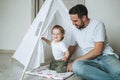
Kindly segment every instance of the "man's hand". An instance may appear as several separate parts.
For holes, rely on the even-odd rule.
[[[67,57],[63,57],[62,60],[63,61],[67,62],[68,58]]]
[[[73,63],[77,60],[79,60],[80,57],[76,57],[78,58],[72,59],[71,60],[67,67],[67,72],[72,72],[73,71],[72,68]]]
[[[69,63],[67,67],[67,72],[72,72],[72,66],[73,62],[71,63]]]

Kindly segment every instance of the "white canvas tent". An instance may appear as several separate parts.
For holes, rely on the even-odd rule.
[[[72,22],[71,21],[69,17],[68,11],[64,4],[63,4],[62,0],[46,0],[40,10],[38,14],[34,20],[32,24],[28,30],[22,41],[20,45],[16,51],[12,58],[13,58],[22,64],[24,67],[23,73],[21,78],[21,80],[24,75],[25,71],[35,68],[39,67],[40,65],[40,63],[44,63],[45,61],[46,60],[51,58],[52,57],[51,52],[50,46],[49,48],[40,38],[42,36],[44,36],[48,38],[49,39],[51,39],[51,27],[57,24],[63,26],[65,30],[66,33],[65,34],[64,42],[68,45],[69,45],[70,39],[70,34],[72,33],[70,33],[73,28]]]

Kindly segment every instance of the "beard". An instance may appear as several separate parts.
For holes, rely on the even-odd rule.
[[[84,27],[84,23],[80,24],[82,25],[75,25],[77,29],[83,29]]]
[[[82,25],[80,25],[78,29],[83,29],[84,28],[84,24]]]
[[[79,25],[79,29],[83,29],[85,25],[83,21],[84,20],[81,20],[82,22],[80,26]]]
[[[81,21],[81,25],[74,25],[79,29],[83,29],[85,25],[82,19]]]

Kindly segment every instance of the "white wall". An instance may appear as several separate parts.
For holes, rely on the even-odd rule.
[[[0,0],[0,49],[11,50],[16,50],[16,49],[21,41],[23,37],[31,23],[31,0]]]
[[[21,42],[22,41],[22,37],[23,38],[31,23],[31,20],[34,20],[32,19],[33,17],[33,12],[31,11],[34,11],[33,6],[32,7],[33,3],[31,3],[35,1],[32,0],[0,0],[0,51],[1,49],[4,50],[16,50]],[[84,3],[84,0],[78,0],[74,1],[64,0],[64,1],[66,4],[68,8],[72,7],[72,5],[74,5],[78,3],[82,3],[80,2]]]
[[[85,3],[88,8],[89,13],[89,17],[92,18],[94,18],[100,20],[104,22],[106,26],[108,38],[109,41],[111,46],[112,46],[115,51],[115,52],[120,54],[120,36],[119,32],[120,28],[120,0],[85,0]]]
[[[85,0],[63,0],[64,3],[68,9],[69,9],[77,4],[84,4],[85,2]]]
[[[16,50],[25,34],[31,23],[31,0],[0,0],[0,49],[12,50]],[[100,20],[104,22],[106,26],[108,38],[111,46],[114,48],[115,52],[120,53],[120,41],[119,32],[118,32],[120,28],[120,21],[119,23],[120,15],[119,17],[120,11],[119,7],[120,3],[120,0],[85,0],[85,3],[88,8],[89,12],[89,16],[90,18],[94,18]],[[69,0],[64,0],[67,5],[68,9],[69,8],[73,5],[74,5],[80,1],[81,0],[76,0],[73,4],[73,1],[70,1],[71,2],[67,4],[67,1],[69,1]]]

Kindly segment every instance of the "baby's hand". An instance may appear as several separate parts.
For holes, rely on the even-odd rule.
[[[67,57],[63,57],[62,60],[63,61],[67,62],[68,58]]]
[[[42,41],[43,40],[47,39],[45,37],[41,37]]]

